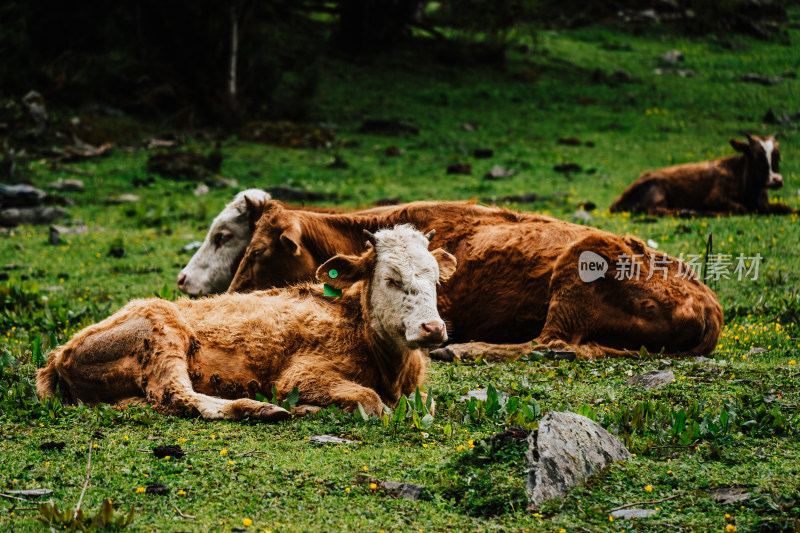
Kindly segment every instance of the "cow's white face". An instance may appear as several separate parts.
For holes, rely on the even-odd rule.
[[[768,176],[766,184],[766,188],[776,189],[781,188],[783,184],[783,179],[779,172],[779,161],[780,155],[774,137],[771,137],[764,140],[758,141],[764,151],[764,155]]]
[[[336,256],[320,267],[317,277],[333,285],[343,276],[345,283],[361,278],[370,280],[368,294],[370,324],[379,336],[394,343],[411,348],[438,346],[447,340],[446,328],[437,311],[436,286],[440,280],[446,281],[455,272],[456,261],[453,256],[441,249],[428,251],[429,238],[407,224],[397,226],[391,230],[382,230],[369,238],[375,250],[355,259],[361,261],[359,274],[352,276],[352,267],[336,260],[347,260],[349,256]],[[333,280],[330,271],[338,267],[342,272],[337,271]]]
[[[233,277],[236,267],[252,237],[247,206],[248,199],[253,203],[260,204],[270,199],[269,193],[258,189],[251,189],[238,193],[234,200],[225,207],[213,221],[203,243],[178,276],[178,289],[191,296],[216,294],[226,291]]]

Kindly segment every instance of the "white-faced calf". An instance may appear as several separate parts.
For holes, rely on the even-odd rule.
[[[181,291],[191,296],[216,294],[225,291],[228,287],[238,264],[251,239],[253,231],[250,221],[248,206],[265,202],[270,199],[270,194],[260,189],[249,189],[239,193],[214,219],[202,245],[179,274],[177,281],[178,287]]]
[[[747,142],[730,138],[730,145],[741,154],[704,162],[678,165],[644,173],[611,205],[610,210],[644,212],[657,215],[681,214],[739,214],[743,213],[786,214],[795,211],[785,204],[769,202],[768,189],[780,189],[784,183],[779,171],[780,156],[776,136],[759,137],[747,135]]]
[[[369,414],[380,414],[383,405],[395,406],[401,395],[413,392],[426,378],[428,359],[425,349],[447,341],[447,333],[436,307],[436,286],[455,272],[455,258],[441,249],[428,251],[429,238],[406,224],[370,235],[368,250],[360,256],[337,255],[318,268],[317,278],[343,294],[338,297],[324,296],[323,285],[302,284],[287,288],[244,294],[229,294],[195,300],[134,300],[114,315],[83,330],[58,349],[37,377],[37,391],[42,398],[54,394],[58,386],[67,401],[104,402],[120,405],[143,400],[162,413],[193,413],[209,419],[283,419],[290,413],[275,405],[254,400],[256,393],[269,396],[274,385],[282,399],[297,386],[301,404],[320,406],[334,404],[351,411],[360,403]]]

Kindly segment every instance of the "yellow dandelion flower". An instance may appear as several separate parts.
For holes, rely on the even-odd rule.
[[[181,490],[178,491],[178,495],[185,495],[187,494],[186,491],[185,491],[181,489]]]
[[[228,454],[228,450],[227,449],[223,449],[219,451],[220,455],[224,455],[223,456]]]
[[[613,516],[609,516],[609,522],[613,522],[614,520]]]
[[[178,438],[177,441],[179,443],[185,443],[186,441],[186,439],[182,437],[180,438]]]
[[[136,489],[136,493],[144,493],[146,489],[143,487],[139,487]]]
[[[462,445],[460,445],[457,447],[457,451],[462,451],[466,448]]]
[[[736,526],[731,524],[728,524],[726,527],[726,532],[731,533],[735,533],[737,530]]]
[[[248,527],[248,526],[252,525],[253,521],[251,519],[247,518],[244,518],[242,522],[244,526]]]
[[[376,490],[377,489],[377,485],[375,483],[371,483],[370,485],[370,489],[372,490]]]
[[[791,365],[797,365],[796,360],[790,360],[788,364]]]
[[[345,492],[349,493],[351,489],[349,488],[351,487],[346,487],[345,490]]]
[[[364,466],[361,468],[365,471],[368,471],[369,469],[369,467],[365,465],[366,466]]]
[[[653,489],[651,485],[647,485],[645,488],[646,491],[648,492],[652,492]]]

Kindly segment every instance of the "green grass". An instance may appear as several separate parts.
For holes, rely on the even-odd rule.
[[[87,192],[66,194],[76,201],[69,214],[92,227],[88,234],[67,236],[65,246],[47,245],[47,227],[21,227],[2,234],[0,266],[16,265],[0,288],[0,391],[0,490],[45,487],[61,509],[76,506],[86,472],[86,449],[95,430],[104,433],[92,455],[93,471],[82,509],[93,515],[109,497],[120,512],[136,506],[132,529],[148,531],[229,531],[252,519],[249,531],[353,530],[358,531],[586,530],[723,531],[731,523],[741,531],[792,531],[799,516],[800,467],[798,370],[800,321],[797,217],[666,218],[650,223],[637,216],[609,215],[607,205],[644,170],[732,154],[726,140],[743,129],[757,134],[781,130],[783,189],[772,196],[800,208],[797,126],[777,128],[760,122],[766,110],[800,112],[800,81],[791,77],[773,88],[740,83],[741,74],[798,72],[800,57],[792,47],[730,36],[742,49],[729,50],[719,38],[692,39],[668,34],[627,35],[602,28],[517,35],[534,53],[512,52],[506,69],[428,63],[403,54],[366,63],[323,62],[320,92],[311,110],[312,119],[338,124],[338,139],[359,140],[359,146],[332,150],[286,150],[226,138],[222,176],[238,179],[240,187],[285,185],[339,195],[338,207],[357,208],[391,195],[408,200],[486,198],[533,192],[544,198],[532,204],[509,206],[569,219],[583,200],[598,204],[592,226],[654,240],[671,255],[703,253],[709,232],[713,232],[716,252],[764,256],[758,281],[719,280],[715,286],[727,320],[714,361],[700,363],[657,359],[564,363],[536,360],[507,364],[433,364],[429,385],[439,408],[426,437],[409,419],[394,425],[331,410],[319,416],[272,426],[162,417],[144,409],[114,410],[37,403],[31,387],[33,372],[52,347],[136,297],[171,296],[178,271],[190,257],[179,250],[190,240],[202,239],[209,222],[236,191],[219,188],[200,198],[191,195],[194,185],[157,178],[154,184],[134,189],[132,180],[146,177],[146,150],[118,150],[110,157],[75,165],[86,173]],[[631,463],[612,467],[562,499],[527,512],[521,445],[491,446],[483,440],[516,422],[534,428],[542,412],[564,408],[587,414],[619,435],[637,456]],[[538,409],[533,416],[491,412],[491,404],[474,414],[456,399],[467,390],[491,385]],[[363,116],[399,118],[421,127],[419,136],[392,138],[357,134]],[[38,531],[36,504],[1,499],[0,530]],[[676,373],[676,384],[650,393],[622,385],[628,375],[666,366]],[[629,503],[675,496],[659,504],[657,516],[635,522],[609,521],[608,510]],[[696,78],[653,74],[659,55],[677,47]],[[387,480],[425,485],[423,501],[396,500],[369,484]],[[739,506],[723,506],[710,497],[711,488],[747,486],[753,497]],[[40,186],[70,175],[35,160],[28,165],[26,178]],[[160,460],[145,452],[156,445],[176,443],[193,452],[183,459]],[[306,437],[325,433],[347,436],[362,444],[321,447],[307,443]],[[634,82],[590,82],[595,67],[609,75],[623,68]],[[508,180],[487,182],[482,176],[495,163],[518,171]],[[572,161],[596,172],[563,177],[552,166]],[[105,205],[105,197],[122,192],[140,194],[137,205]],[[445,167],[454,161],[472,164],[472,176],[446,176]],[[574,136],[595,143],[595,148],[562,146],[555,139]],[[154,481],[171,488],[166,497],[136,492]],[[65,441],[63,452],[38,450],[45,441]],[[351,166],[346,170],[326,169],[336,153]],[[474,148],[493,148],[493,159],[472,159]],[[109,247],[121,238],[125,257],[109,257]],[[390,144],[405,150],[399,158],[383,155]],[[608,45],[629,45],[630,50],[612,51]],[[178,518],[175,507],[196,520]]]

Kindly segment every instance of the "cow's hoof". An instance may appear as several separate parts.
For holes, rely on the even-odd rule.
[[[430,350],[429,354],[432,359],[437,360],[451,362],[455,360],[457,356],[450,346],[446,346],[434,350]]]
[[[270,404],[268,404],[258,409],[252,418],[267,422],[279,422],[290,418],[291,416],[290,412],[278,406]]]
[[[313,405],[299,405],[291,408],[291,415],[293,416],[302,417],[307,415],[313,413],[320,411],[321,407]]]

